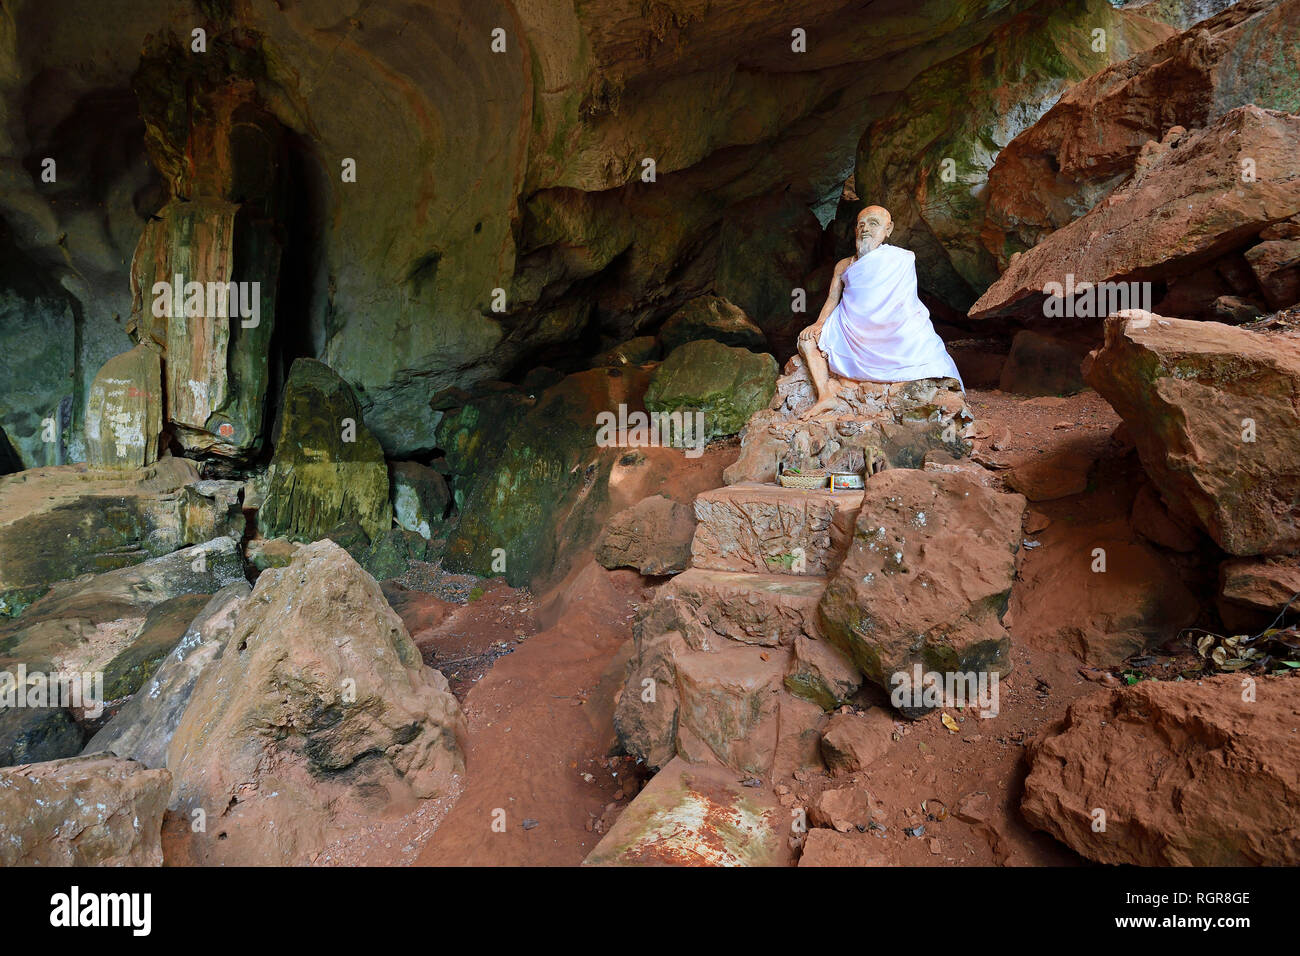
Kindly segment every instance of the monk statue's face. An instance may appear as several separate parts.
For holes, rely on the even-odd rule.
[[[863,256],[877,248],[892,232],[893,226],[891,214],[881,206],[868,206],[858,215],[856,223],[856,245],[858,257]]]

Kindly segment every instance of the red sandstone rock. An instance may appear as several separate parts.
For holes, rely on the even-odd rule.
[[[852,773],[866,768],[883,755],[891,746],[894,720],[884,709],[876,708],[863,715],[851,714],[838,714],[832,717],[824,732],[821,743],[822,755],[827,767],[833,774]]]
[[[865,867],[886,865],[872,842],[873,836],[857,833],[843,834],[831,829],[815,828],[807,834],[799,862],[799,867]]]
[[[695,498],[695,515],[699,522],[692,546],[692,565],[722,571],[823,575],[833,568],[845,549],[862,496],[860,492],[811,491],[748,483],[708,491]]]
[[[883,472],[867,480],[862,507],[847,556],[829,584],[820,607],[823,629],[830,641],[849,653],[868,678],[889,691],[893,673],[910,672],[913,664],[923,664],[924,670],[998,672],[1009,670],[1009,638],[1000,621],[1011,587],[1025,501],[1021,495],[996,492],[961,474],[900,469]]]
[[[1219,568],[1219,609],[1225,625],[1234,632],[1255,632],[1269,626],[1300,591],[1300,556],[1277,556],[1262,558],[1241,558],[1225,561]],[[1293,611],[1300,612],[1300,598],[1290,605]]]
[[[1179,276],[1246,246],[1264,227],[1300,212],[1300,179],[1293,159],[1300,147],[1300,116],[1245,106],[1228,113],[1204,129],[1190,133],[1081,218],[1065,225],[1019,256],[972,307],[969,315],[977,319],[1015,314],[1042,314],[1048,283],[1059,283],[1063,289],[1084,283],[1123,282],[1128,302],[1110,294],[1074,304],[1076,316],[1084,307],[1093,318],[1138,305],[1127,283]]]
[[[656,495],[647,498],[611,518],[595,548],[595,559],[605,568],[632,567],[647,575],[673,574],[685,570],[690,561],[692,539],[695,529],[695,521],[690,507],[662,495]]]
[[[1002,149],[989,173],[984,243],[1004,267],[1013,253],[1029,249],[1094,206],[1138,168],[1140,157],[1150,164],[1171,127],[1203,128],[1232,107],[1253,103],[1262,107],[1289,109],[1295,82],[1285,74],[1289,57],[1284,53],[1300,36],[1300,4],[1292,0],[1248,0],[1140,54],[1093,75],[1065,92],[1051,110]]]
[[[1169,319],[1134,311],[1115,316],[1106,323],[1106,346],[1092,354],[1084,375],[1123,418],[1136,443],[1145,470],[1171,510],[1203,527],[1221,548],[1234,555],[1285,553],[1300,549],[1300,515],[1294,504],[1300,497],[1300,412],[1294,399],[1300,388],[1300,341],[1288,335],[1269,335],[1214,323]]]
[[[1245,257],[1255,275],[1261,289],[1270,308],[1277,310],[1288,308],[1300,301],[1300,239],[1278,239],[1263,242],[1246,250]]]
[[[1300,862],[1300,832],[1293,811],[1300,794],[1300,698],[1293,678],[1256,677],[1254,701],[1245,700],[1242,675],[1181,682],[1148,681],[1095,694],[1074,703],[1055,730],[1033,741],[1028,752],[1030,766],[1021,807],[1026,819],[1092,860],[1111,864],[1208,866],[1295,865]],[[1104,812],[1104,831],[1098,828],[1099,811]]]

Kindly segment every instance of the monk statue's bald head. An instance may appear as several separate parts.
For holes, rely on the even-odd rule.
[[[866,206],[858,215],[855,230],[857,256],[861,257],[872,251],[884,242],[893,231],[892,215],[884,208],[877,205]]]

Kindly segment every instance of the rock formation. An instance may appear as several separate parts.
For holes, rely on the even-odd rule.
[[[87,463],[91,468],[134,469],[151,465],[158,459],[163,428],[163,400],[160,356],[156,349],[142,343],[131,350],[108,361],[100,370],[91,386],[86,415],[86,447]]]
[[[713,438],[736,434],[752,414],[770,401],[775,386],[777,369],[775,360],[768,354],[751,352],[744,348],[727,346],[713,339],[700,339],[688,342],[672,350],[652,376],[645,395],[646,410],[665,416],[679,416],[684,420],[683,431],[690,429],[690,438],[673,436],[672,445],[698,444]],[[702,430],[691,425],[702,420]]]
[[[813,404],[816,393],[799,356],[789,359],[768,407],[752,417],[741,432],[741,453],[738,461],[726,470],[727,483],[775,481],[778,469],[874,471],[887,464],[899,467],[919,467],[930,450],[943,450],[961,457],[969,451],[965,433],[970,420],[957,381],[949,379],[888,384],[861,382],[842,389],[829,413],[810,422],[800,421],[799,415]]]
[[[1075,315],[1097,319],[1113,311],[1141,307],[1140,283],[1186,275],[1249,247],[1263,229],[1300,213],[1300,182],[1291,159],[1300,144],[1300,117],[1247,105],[1230,111],[1200,130],[1168,133],[1170,141],[1133,177],[1088,212],[1021,254],[969,310],[974,319],[1011,314],[1052,315],[1049,289],[1064,310],[1066,298]]]
[[[989,174],[984,242],[1004,270],[1013,254],[1027,251],[1089,210],[1126,180],[1142,175],[1151,160],[1170,147],[1160,145],[1173,129],[1196,130],[1209,126],[1234,107],[1252,103],[1261,108],[1291,111],[1296,107],[1293,67],[1287,67],[1288,50],[1300,33],[1300,5],[1291,0],[1243,0],[1209,20],[1074,85],[1040,119],[1005,146]]]
[[[240,482],[199,480],[195,464],[182,458],[169,458],[133,472],[91,472],[80,466],[38,469],[0,479],[0,614],[14,614],[57,582],[84,574],[126,567],[169,554],[179,548],[231,535],[242,538],[244,519],[240,509]]]
[[[1173,511],[1198,524],[1228,553],[1236,555],[1289,553],[1300,550],[1300,517],[1294,507],[1300,491],[1300,429],[1294,397],[1300,381],[1300,344],[1292,336],[1260,334],[1215,323],[1170,319],[1142,312],[1125,312],[1106,321],[1106,345],[1091,356],[1086,378],[1119,412],[1130,429],[1144,467],[1164,501]]]
[[[353,814],[374,815],[409,806],[412,797],[427,797],[450,785],[450,775],[463,771],[464,718],[441,673],[427,667],[377,585],[339,546],[323,540],[302,548],[287,568],[265,571],[237,617],[221,657],[202,672],[168,747],[166,763],[175,780],[170,805],[190,816],[197,808],[207,811],[207,831],[190,835],[190,851],[196,860],[218,863],[306,863]]]
[[[608,568],[635,567],[644,575],[672,574],[685,570],[690,560],[695,523],[691,509],[661,494],[643,500],[636,505],[613,516],[596,545],[594,556],[601,565]]]
[[[266,537],[286,536],[303,542],[319,539],[338,526],[353,520],[373,539],[391,528],[392,517],[387,466],[378,442],[364,424],[360,406],[350,387],[324,364],[307,358],[295,362],[285,387],[283,411],[275,437],[275,451],[269,470],[266,494],[258,513],[259,528]]]
[[[172,776],[165,770],[147,769],[135,761],[100,755],[72,758],[10,768],[0,769],[0,821],[6,837],[0,844],[0,864],[7,866],[162,866],[161,828]]]
[[[1294,733],[1295,705],[1289,679],[1260,678],[1255,694],[1245,692],[1239,677],[1227,675],[1196,682],[1143,682],[1133,686],[1094,694],[1073,705],[1057,730],[1032,744],[1022,809],[1030,824],[1049,832],[1089,859],[1112,864],[1200,866],[1295,865],[1300,858],[1300,840],[1289,808],[1300,791],[1300,755]],[[1100,809],[1104,814],[1104,830],[1094,825]]]
[[[1009,599],[1024,503],[1022,496],[997,493],[963,475],[903,469],[884,472],[868,480],[847,552],[830,580],[818,607],[826,638],[850,656],[865,675],[886,690],[895,689],[895,674],[910,674],[918,663],[922,672],[990,674],[1009,671],[1010,638],[1000,622]],[[941,564],[928,559],[940,553],[947,557]]]
[[[762,330],[753,324],[742,310],[724,298],[708,295],[690,300],[668,318],[659,329],[658,340],[665,354],[669,354],[680,346],[696,340],[709,339],[731,346],[757,351],[764,350],[766,343]]]
[[[243,580],[229,583],[204,602],[203,608],[188,626],[183,635],[143,686],[86,745],[86,754],[108,751],[118,756],[138,761],[150,768],[165,768],[167,749],[199,678],[221,655],[234,628],[236,615],[245,603],[251,588]]]

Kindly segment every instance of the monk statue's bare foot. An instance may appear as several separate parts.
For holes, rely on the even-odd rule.
[[[813,419],[830,410],[836,403],[838,396],[838,392],[832,392],[817,401],[811,406],[803,412],[798,415],[798,421],[807,421]]]

